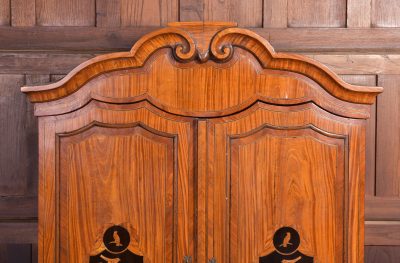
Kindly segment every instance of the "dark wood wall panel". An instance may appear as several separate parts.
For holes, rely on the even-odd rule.
[[[99,27],[119,27],[121,24],[121,11],[120,0],[96,0],[96,26]]]
[[[10,1],[8,0],[0,0],[0,26],[9,25],[10,25]]]
[[[372,245],[391,246],[393,245],[400,246],[400,221],[367,221],[365,225],[365,245]]]
[[[398,66],[400,47],[400,28],[390,29],[369,29],[319,28],[249,28],[253,31],[270,41],[276,51],[297,52],[330,53],[330,58],[336,57],[331,52],[343,52],[336,55],[337,59],[346,59],[354,55],[357,60],[354,70],[351,67],[345,70],[352,70],[352,74],[367,73],[370,66],[373,71],[380,71],[392,70],[396,75]],[[78,51],[82,53],[105,52],[129,50],[138,39],[145,34],[157,29],[159,27],[127,27],[115,28],[93,27],[37,27],[33,29],[29,27],[0,27],[0,50],[9,52],[14,50],[37,51],[62,51],[68,53]],[[346,61],[338,62],[343,66]],[[346,65],[351,66],[351,59]],[[360,62],[360,58],[366,60]],[[348,74],[348,71],[342,73]]]
[[[36,19],[37,25],[42,26],[95,26],[95,0],[70,0],[66,1],[52,0],[36,0]]]
[[[177,21],[179,12],[178,1],[176,0],[120,0],[121,12],[121,26],[159,26],[164,25],[168,22]]]
[[[37,190],[37,127],[36,118],[32,117],[33,112],[33,108],[24,96],[22,96],[19,87],[25,83],[25,75],[0,75],[0,103],[1,107],[0,116],[0,132],[1,136],[0,151],[0,196],[18,196],[36,194]]]
[[[37,222],[31,222],[0,222],[0,232],[2,233],[0,236],[0,244],[32,244],[37,243]]]
[[[377,125],[376,174],[376,192],[377,196],[395,196],[400,198],[400,89],[399,85],[400,81],[400,75],[385,75],[380,77],[379,75],[378,84],[385,87],[385,92],[378,97],[377,104]]]
[[[245,1],[239,0],[228,0],[222,1],[208,0],[204,0],[205,4],[204,16],[204,20],[211,21],[233,21],[237,22],[239,26],[244,27],[262,27],[263,15],[263,0],[249,0]]]
[[[35,1],[29,0],[11,0],[11,25],[14,26],[35,26],[36,22],[36,8]]]
[[[400,246],[366,246],[365,251],[365,263],[398,263],[400,258]]]
[[[180,0],[179,3],[179,7],[180,21],[203,21],[204,17],[204,13],[203,11],[204,7],[204,3],[203,0]]]
[[[30,244],[0,244],[0,262],[9,263],[22,263],[31,262],[32,260],[32,245]]]
[[[400,201],[398,197],[386,197],[366,196],[366,205],[365,216],[366,220],[386,220],[386,222],[393,221],[400,221]]]
[[[347,0],[347,27],[352,28],[352,27],[357,28],[371,27],[371,0]]]
[[[246,1],[232,0],[180,0],[72,0],[68,1],[46,0],[0,0],[0,25],[25,26],[97,26],[101,27],[138,26],[156,26],[165,25],[168,21],[221,20],[237,21],[240,26],[251,27],[276,27],[280,28],[291,27],[297,28],[310,27],[349,27],[354,28],[377,27],[400,27],[400,2],[396,0],[296,0],[250,0]]]
[[[37,195],[27,196],[6,196],[0,197],[0,220],[6,221],[18,219],[19,220],[36,220],[38,212],[37,209]],[[32,192],[36,191],[36,189],[31,189]]]
[[[373,27],[400,27],[400,15],[399,17],[400,9],[400,1],[396,0],[372,0],[372,16],[371,18]]]
[[[288,12],[288,0],[264,0],[264,17],[263,25],[264,27],[275,28],[286,28],[288,24],[288,18],[287,20]]]
[[[288,26],[291,27],[345,27],[346,23],[346,0],[317,0],[319,1],[311,0],[288,0]]]

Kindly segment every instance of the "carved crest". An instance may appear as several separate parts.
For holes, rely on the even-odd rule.
[[[150,33],[141,38],[132,48],[129,52],[123,52],[104,55],[96,57],[78,66],[59,82],[47,85],[35,87],[23,87],[21,91],[26,92],[32,102],[44,102],[62,98],[74,92],[96,76],[112,71],[143,67],[150,56],[158,50],[165,48],[172,48],[175,60],[185,63],[195,61],[199,63],[204,63],[210,60],[220,63],[225,63],[233,56],[236,47],[243,49],[254,55],[264,69],[282,70],[305,75],[318,83],[336,98],[353,103],[372,104],[377,94],[381,92],[383,88],[358,86],[347,84],[326,67],[311,59],[303,56],[281,53],[276,53],[266,39],[247,29],[237,28],[235,23],[219,23],[188,22],[184,23],[170,23],[168,27]]]

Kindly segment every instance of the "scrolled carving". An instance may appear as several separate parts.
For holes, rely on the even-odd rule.
[[[260,54],[255,54],[254,50],[262,50],[262,59],[259,60],[264,68],[266,65],[272,58],[273,48],[265,41],[260,37],[256,35],[252,32],[245,29],[235,28],[228,28],[220,31],[215,35],[211,41],[210,46],[210,52],[214,60],[218,62],[225,62],[229,60],[233,55],[234,50],[233,46],[238,46],[247,50],[255,55],[260,56]]]
[[[185,62],[193,60],[197,52],[195,46],[196,45],[186,45],[182,43],[177,43],[173,49],[173,54],[175,58],[176,59],[181,62]]]
[[[212,54],[214,58],[217,62],[225,62],[229,60],[233,55],[233,47],[230,43],[222,45],[222,43],[213,49],[215,50],[209,49],[212,50]]]
[[[229,40],[224,42],[229,35],[229,31],[228,33],[227,30],[222,30],[215,35],[211,41],[209,50],[212,55],[213,59],[218,62],[224,62],[229,60],[233,55],[233,48],[232,43],[227,42],[229,41]]]
[[[187,62],[192,60],[196,57],[197,53],[196,46],[195,42],[187,31],[182,30],[178,28],[166,28],[155,32],[154,34],[150,34],[143,38],[143,41],[138,41],[132,48],[130,52],[133,56],[138,56],[138,54],[142,52],[146,52],[147,57],[157,50],[164,47],[170,47],[172,48],[175,59],[181,62]],[[145,49],[142,47],[146,47]]]

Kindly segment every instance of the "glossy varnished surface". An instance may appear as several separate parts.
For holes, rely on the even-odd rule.
[[[193,123],[189,120],[166,115],[153,107],[143,103],[121,106],[109,105],[93,102],[82,109],[59,118],[48,117],[41,122],[47,132],[45,138],[41,137],[41,145],[45,144],[47,150],[43,157],[47,161],[40,166],[41,183],[40,188],[41,197],[46,198],[46,202],[40,201],[39,216],[40,220],[39,231],[44,244],[38,254],[46,260],[60,262],[86,262],[88,257],[104,249],[102,242],[102,235],[107,226],[121,224],[131,231],[131,239],[130,250],[144,256],[145,262],[157,262],[161,257],[167,262],[182,262],[184,255],[193,253],[194,224],[193,191]],[[57,170],[57,180],[51,175]]]
[[[60,262],[87,262],[87,253],[96,254],[103,250],[102,237],[105,227],[111,223],[125,225],[130,230],[132,240],[130,250],[140,255],[146,255],[146,259],[153,263],[160,259],[172,263],[173,250],[174,218],[173,196],[174,190],[174,163],[172,159],[174,155],[174,136],[167,137],[152,133],[139,126],[131,128],[105,127],[93,127],[79,134],[60,138],[60,183],[59,187],[61,208],[60,215]]]
[[[175,59],[181,62],[189,62],[194,60],[204,62],[211,60],[223,63],[231,59],[234,54],[234,47],[240,47],[255,55],[263,68],[290,71],[303,74],[321,84],[323,88],[339,99],[351,102],[369,104],[373,103],[375,96],[383,90],[378,87],[367,87],[351,85],[344,82],[326,67],[319,63],[304,56],[281,53],[276,53],[268,42],[260,36],[249,30],[236,28],[233,23],[215,23],[205,24],[189,23],[170,24],[174,27],[165,28],[148,34],[135,43],[130,52],[122,52],[99,56],[81,64],[72,71],[60,82],[40,87],[23,87],[22,91],[28,94],[32,102],[44,102],[59,99],[73,93],[89,80],[105,72],[130,68],[143,67],[150,55],[161,48],[172,48]]]
[[[349,168],[347,158],[354,161],[361,159],[361,150],[353,146],[361,142],[362,122],[353,122],[325,113],[311,105],[296,106],[291,108],[270,106],[259,104],[237,115],[210,121],[208,128],[210,138],[208,142],[208,181],[211,187],[207,188],[209,221],[214,221],[209,227],[210,249],[219,262],[254,262],[257,258],[274,250],[271,242],[274,232],[281,227],[289,225],[299,231],[302,241],[300,249],[322,262],[359,262],[363,252],[353,250],[363,242],[362,220],[363,198],[358,194],[349,196],[348,191],[361,193],[359,186],[363,184],[362,167],[361,163],[353,163]],[[224,228],[218,227],[224,222],[229,222]],[[229,238],[230,242],[223,242]]]
[[[275,231],[284,226],[295,228],[299,232],[301,240],[300,251],[315,258],[315,262],[363,263],[364,228],[365,121],[370,115],[369,107],[382,88],[357,86],[345,83],[319,63],[301,56],[276,53],[265,39],[247,30],[235,28],[233,23],[174,23],[169,27],[149,34],[137,42],[130,52],[103,55],[80,65],[60,82],[44,86],[21,88],[35,104],[35,113],[39,118],[40,171],[39,202],[39,262],[83,262],[103,249],[102,234],[109,225],[121,224],[130,231],[132,238],[129,250],[144,257],[144,263],[206,262],[213,259],[217,262],[251,263],[273,251],[272,240]]]

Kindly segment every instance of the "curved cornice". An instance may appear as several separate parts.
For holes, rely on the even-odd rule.
[[[81,64],[74,69],[64,78],[58,82],[42,86],[22,87],[21,90],[26,93],[32,102],[45,102],[60,99],[73,93],[96,76],[112,71],[143,67],[147,60],[153,53],[162,48],[171,48],[175,59],[183,63],[193,61],[201,63],[212,60],[218,63],[225,63],[231,58],[235,48],[241,48],[251,53],[256,57],[263,68],[295,72],[306,76],[320,84],[325,90],[338,99],[349,102],[364,104],[372,104],[375,100],[376,95],[384,90],[380,87],[370,87],[353,85],[346,83],[324,65],[309,58],[299,55],[280,53],[276,53],[268,41],[250,30],[238,28],[232,23],[202,23],[191,22],[187,23],[171,23],[169,27],[155,31],[146,35],[136,42],[129,52],[112,53],[96,57]]]

